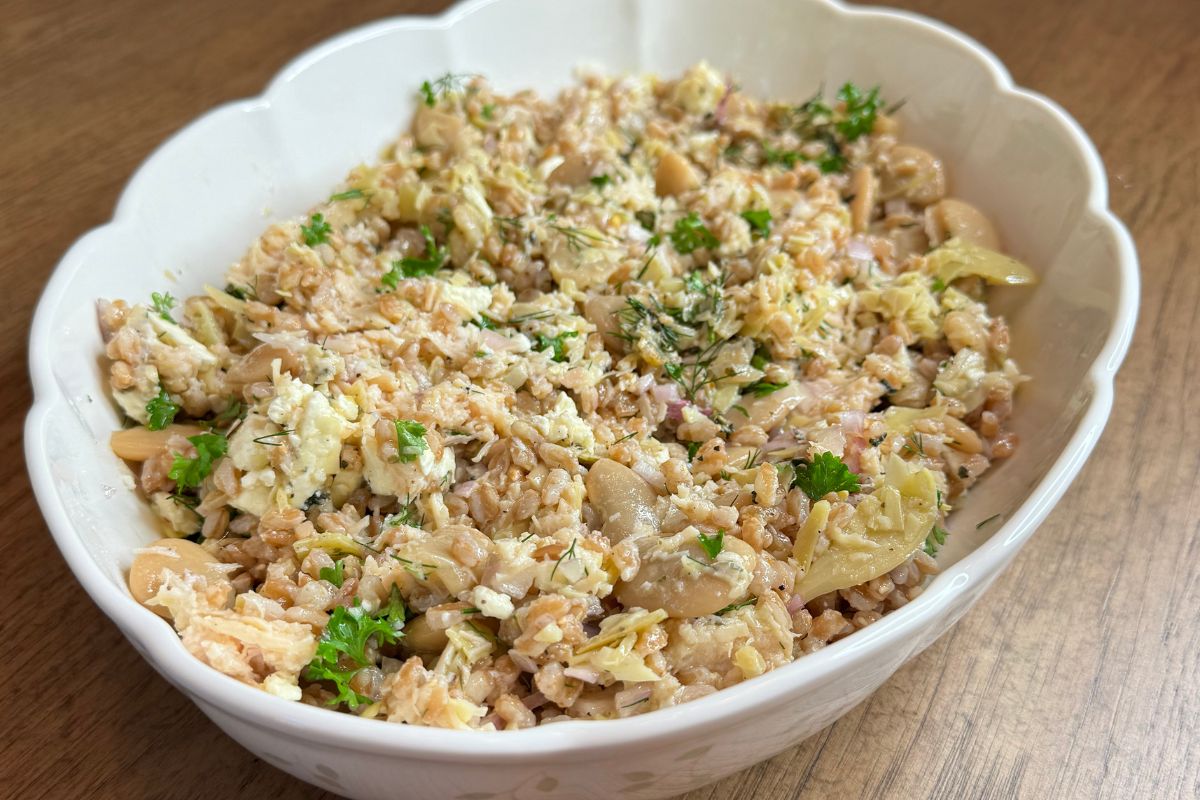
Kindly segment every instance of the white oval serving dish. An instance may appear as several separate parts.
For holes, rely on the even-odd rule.
[[[956,31],[906,13],[843,6],[830,0],[726,2],[719,0],[474,0],[436,17],[389,19],[339,35],[294,60],[259,97],[219,107],[181,130],[148,159],[125,189],[113,220],[83,237],[63,256],[38,306],[29,346],[35,401],[26,423],[26,457],[37,500],[65,558],[87,592],[153,666],[235,739],[269,762],[311,783],[353,798],[660,798],[704,784],[782,751],[836,720],[956,621],[1008,563],[1076,477],[1110,414],[1114,377],[1133,331],[1138,299],[1137,259],[1130,237],[1107,207],[1105,171],[1085,133],[1058,106],[1015,86],[996,58]],[[359,161],[368,161],[407,124],[419,82],[447,71],[485,73],[499,88],[552,90],[568,82],[575,66],[674,74],[702,58],[735,75],[749,91],[765,96],[804,100],[820,85],[882,83],[886,97],[907,99],[900,116],[907,138],[945,157],[954,193],[978,205],[996,221],[1008,249],[1042,273],[1039,286],[997,298],[1011,323],[1014,355],[1034,381],[1022,389],[1013,422],[1022,442],[1016,457],[987,475],[950,519],[951,540],[940,558],[944,571],[917,600],[862,631],[776,671],[682,706],[620,721],[562,723],[516,732],[478,733],[389,725],[281,700],[216,672],[187,653],[171,627],[131,598],[123,580],[134,550],[155,538],[149,511],[128,487],[128,471],[107,448],[108,436],[121,422],[108,397],[93,303],[97,297],[140,297],[163,284],[164,269],[176,276],[175,295],[193,293],[218,277],[273,218],[302,212]],[[976,524],[998,512],[1002,518],[976,531]]]

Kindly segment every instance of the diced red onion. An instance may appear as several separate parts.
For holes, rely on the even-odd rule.
[[[838,428],[814,429],[809,435],[810,440],[821,447],[839,457],[843,455],[846,444],[846,438],[841,429]]]
[[[786,602],[786,608],[789,614],[794,614],[800,610],[806,604],[804,599],[800,594],[795,594]]]
[[[851,258],[862,260],[874,260],[874,253],[869,243],[860,238],[856,237],[851,239],[846,246],[846,254]]]
[[[594,684],[599,682],[600,674],[598,670],[584,667],[568,667],[562,672],[565,676],[578,679],[585,682]]]
[[[857,434],[862,432],[865,420],[866,412],[859,410],[851,410],[838,413],[839,423],[846,433]]]
[[[651,393],[656,400],[669,404],[680,401],[677,384],[672,383],[667,384],[658,384],[653,386]]]
[[[614,696],[614,700],[616,707],[619,711],[641,703],[650,698],[652,691],[650,687],[644,686],[642,687],[634,687],[617,692]]]
[[[714,111],[714,122],[719,127],[723,126],[725,122],[727,104],[735,89],[736,84],[731,79],[726,81],[725,90]]]
[[[791,447],[797,444],[794,438],[790,434],[782,433],[767,441],[761,448],[762,452],[767,453]]]
[[[522,698],[522,702],[528,709],[533,710],[538,708],[547,702],[546,696],[539,691],[536,691]]]
[[[665,479],[661,471],[655,463],[645,459],[639,459],[632,464],[631,469],[653,487],[657,490],[661,490],[665,489]]]
[[[425,613],[426,621],[431,629],[436,630],[445,630],[464,619],[461,608],[444,609],[432,608]]]
[[[530,657],[515,650],[509,650],[507,654],[512,661],[521,671],[529,673],[536,673],[539,667]],[[543,696],[538,704],[546,701]],[[534,693],[540,695],[541,693]]]
[[[688,405],[687,401],[679,400],[667,403],[667,413],[666,418],[671,421],[677,422],[682,420],[682,410]]]
[[[473,480],[468,480],[456,485],[452,490],[453,493],[464,498],[468,498],[474,490],[477,485],[477,481]]]

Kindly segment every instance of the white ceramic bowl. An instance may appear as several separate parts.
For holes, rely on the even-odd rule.
[[[386,20],[343,34],[299,57],[258,97],[218,108],[177,133],[143,165],[124,192],[113,220],[77,241],[59,264],[38,307],[29,348],[36,401],[26,423],[26,452],[35,494],[61,550],[83,586],[151,664],[229,734],[267,761],[307,781],[354,798],[659,798],[705,784],[789,747],[842,716],[961,616],[1016,553],[1075,477],[1106,422],[1112,402],[1113,378],[1133,330],[1138,293],[1136,256],[1128,234],[1109,211],[1103,165],[1083,132],[1062,110],[1042,97],[1015,88],[996,58],[953,30],[906,14],[820,2],[478,0],[436,17]],[[155,537],[149,513],[128,487],[127,470],[108,450],[108,435],[120,422],[107,396],[93,302],[98,297],[138,298],[164,286],[164,269],[176,275],[175,294],[192,293],[221,274],[273,217],[302,212],[359,161],[370,160],[407,122],[418,82],[446,71],[484,73],[501,89],[555,89],[582,63],[617,71],[677,72],[701,58],[735,74],[748,90],[766,96],[805,99],[820,85],[882,83],[887,98],[908,100],[900,115],[908,138],[945,157],[955,194],[977,203],[996,221],[1010,250],[1042,272],[1041,285],[997,298],[1012,323],[1014,355],[1035,380],[1020,393],[1014,424],[1023,442],[1015,458],[987,475],[951,519],[952,537],[940,560],[945,570],[916,601],[843,641],[773,672],[684,706],[619,721],[563,723],[520,732],[474,733],[384,724],[281,700],[217,673],[187,653],[170,627],[131,599],[123,579],[134,549]],[[999,512],[1004,517],[976,531],[976,523]]]

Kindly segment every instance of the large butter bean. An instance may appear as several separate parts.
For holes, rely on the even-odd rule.
[[[747,597],[757,558],[753,547],[740,540],[726,536],[721,551],[715,560],[709,558],[696,537],[687,540],[677,549],[667,551],[661,543],[655,543],[643,557],[642,567],[632,581],[617,583],[614,596],[626,607],[641,607],[649,610],[664,609],[672,618],[688,618],[712,614]]]
[[[138,602],[144,604],[157,594],[163,582],[164,570],[182,576],[190,574],[199,575],[206,578],[210,587],[220,585],[227,587],[228,600],[233,601],[234,589],[218,559],[198,544],[185,539],[163,538],[136,554],[130,569],[128,582],[131,593]],[[160,606],[147,606],[161,616],[169,616],[167,610]]]
[[[660,521],[655,510],[656,494],[644,480],[630,469],[610,459],[602,458],[597,461],[588,472],[585,481],[588,498],[603,520],[602,533],[614,544],[638,531],[657,531]]]

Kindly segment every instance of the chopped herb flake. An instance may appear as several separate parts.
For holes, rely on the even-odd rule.
[[[819,500],[832,492],[857,492],[860,488],[859,478],[846,465],[841,459],[831,453],[826,452],[816,454],[810,462],[798,461],[794,463],[795,471],[794,485],[799,488],[814,501]]]
[[[312,214],[308,225],[302,224],[301,229],[303,239],[306,245],[312,247],[329,241],[329,235],[332,230],[331,226],[326,222],[322,214]]]
[[[176,483],[178,489],[197,488],[210,473],[214,462],[226,453],[228,446],[228,440],[224,435],[217,433],[206,433],[188,437],[188,441],[194,446],[196,453],[195,458],[187,458],[175,452],[172,466],[167,476]]]
[[[425,437],[427,430],[423,424],[414,421],[397,419],[394,423],[396,432],[398,454],[396,460],[402,462],[412,462],[429,449]]]
[[[153,309],[161,318],[169,322],[175,322],[170,312],[175,306],[177,302],[175,298],[168,292],[164,293],[152,292],[151,296]]]
[[[173,402],[166,390],[160,386],[158,394],[147,402],[145,409],[148,417],[147,428],[152,431],[162,430],[173,422],[174,418],[180,410],[180,406]]]
[[[723,549],[723,542],[725,533],[724,529],[719,529],[714,536],[709,536],[703,533],[699,533],[697,537],[699,543],[708,556],[710,560],[715,560],[717,556]]]
[[[772,219],[770,211],[766,209],[750,210],[742,212],[740,216],[748,222],[751,228],[752,238],[757,239],[762,239],[769,236]]]
[[[689,254],[698,249],[714,249],[719,245],[719,241],[701,221],[696,212],[690,212],[687,216],[677,221],[669,236],[676,251],[682,254]]]

